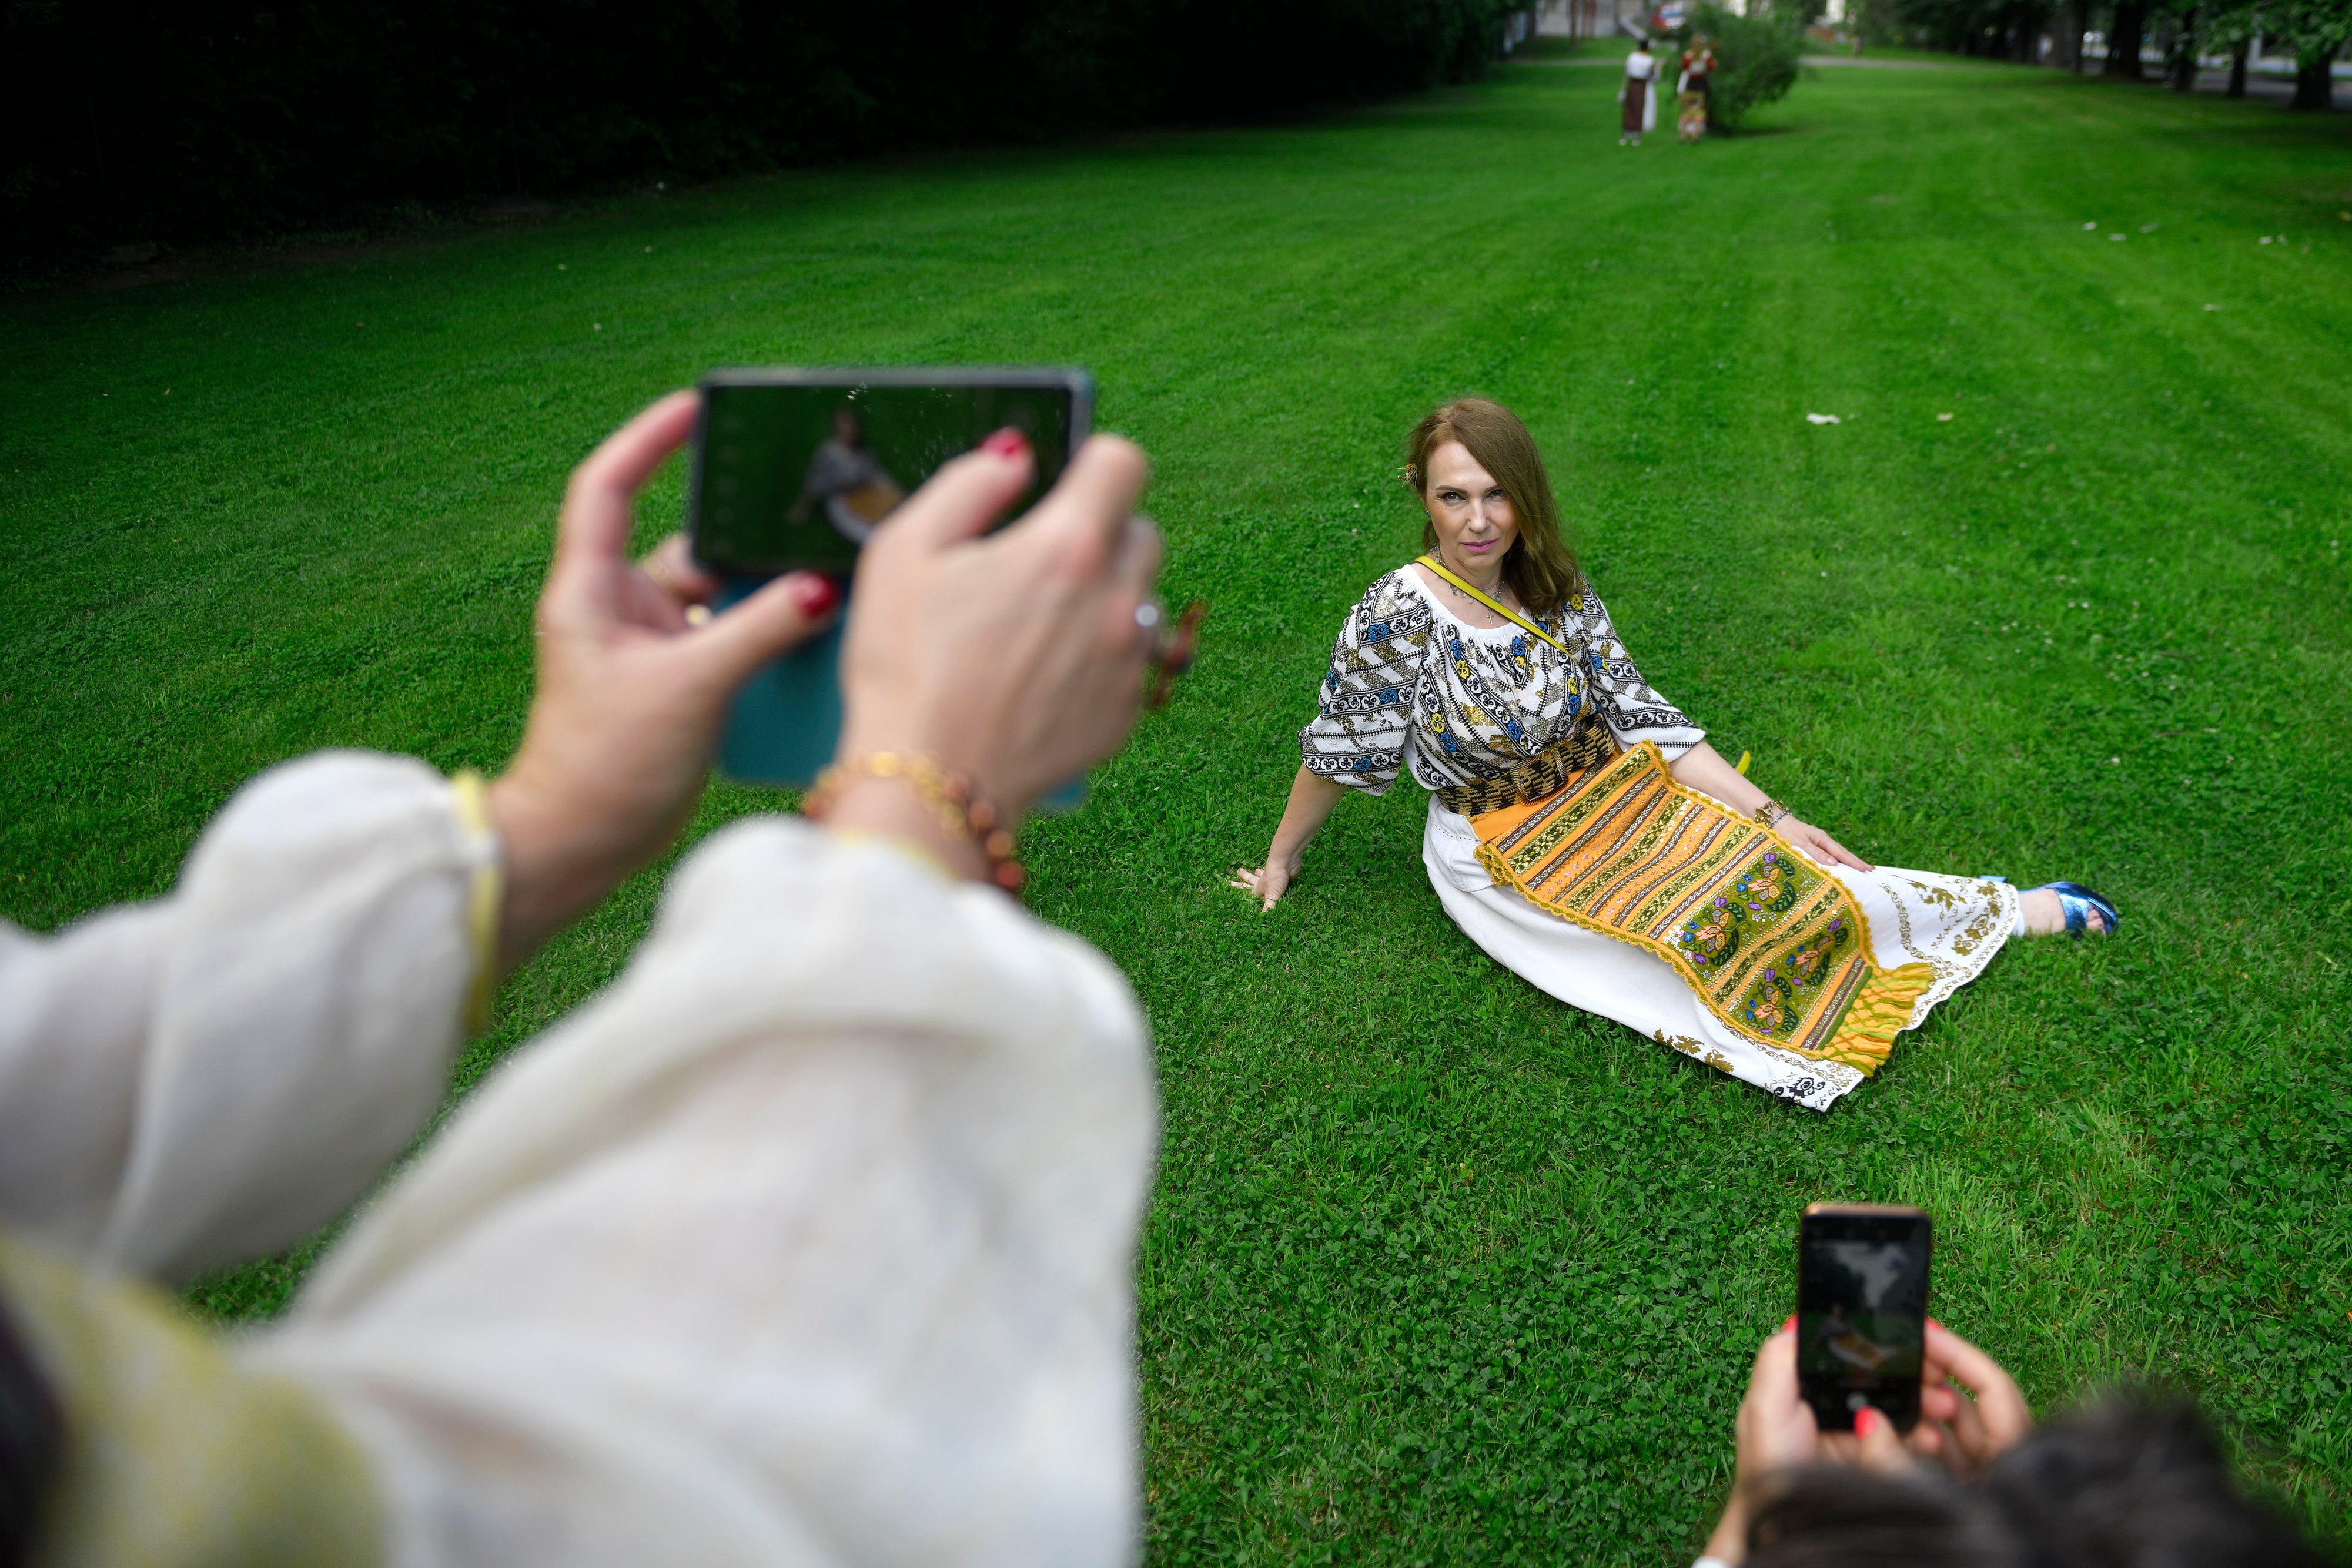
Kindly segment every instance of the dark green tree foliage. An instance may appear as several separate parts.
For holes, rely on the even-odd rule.
[[[2332,67],[2352,41],[2352,0],[2280,0],[2263,8],[2264,21],[2296,56],[2298,68],[2293,109],[2325,111],[2333,102]]]
[[[1678,37],[1685,40],[1702,33],[1711,40],[1718,63],[1711,80],[1710,130],[1735,132],[1752,110],[1785,97],[1798,79],[1801,20],[1780,11],[1744,16],[1708,4],[1700,7]]]
[[[2049,0],[1893,0],[1901,25],[1899,33],[1907,39],[1951,52],[2029,62],[2036,58],[2041,33],[2063,12]]]
[[[404,0],[326,4],[244,0],[14,0],[0,41],[0,217],[14,260],[62,256],[121,241],[204,239],[316,223],[360,211],[527,193],[542,195],[656,173],[688,177],[920,147],[1042,139],[1146,124],[1259,119],[1473,76],[1493,54],[1507,0],[906,0],[866,5],[793,0],[678,0],[656,7],[609,0]]]

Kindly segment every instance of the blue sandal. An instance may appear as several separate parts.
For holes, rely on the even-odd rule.
[[[2020,892],[2053,891],[2059,897],[2066,934],[2078,938],[2086,935],[2088,915],[2095,908],[2105,920],[2105,935],[2113,936],[2119,927],[2121,917],[2113,902],[2086,886],[2069,881],[2060,881]],[[1979,879],[1998,883],[2007,883],[2006,876],[1988,874]]]
[[[2090,888],[2072,881],[2058,881],[2030,891],[2053,891],[2059,898],[2068,935],[2078,938],[2086,934],[2088,915],[2095,909],[2105,922],[2105,935],[2113,936],[2120,927],[2120,915],[2112,902]]]

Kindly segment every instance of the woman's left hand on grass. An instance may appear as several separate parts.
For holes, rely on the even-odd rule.
[[[738,688],[763,664],[819,631],[832,619],[838,595],[828,580],[812,572],[784,575],[714,619],[690,613],[718,585],[692,567],[682,538],[674,536],[639,564],[626,555],[635,494],[691,433],[698,395],[679,392],[655,403],[611,436],[573,472],[566,493],[551,568],[536,611],[537,685],[521,748],[488,796],[508,876],[500,957],[509,967],[667,847],[698,800],[727,709]]]

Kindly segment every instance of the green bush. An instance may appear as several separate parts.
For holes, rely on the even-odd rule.
[[[1743,16],[1709,4],[1699,7],[1676,37],[1684,43],[1701,34],[1711,39],[1717,64],[1711,79],[1709,129],[1725,133],[1736,132],[1751,110],[1785,97],[1798,79],[1800,55],[1799,27],[1774,16]]]

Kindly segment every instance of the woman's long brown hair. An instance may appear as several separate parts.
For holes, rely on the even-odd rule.
[[[1426,504],[1429,455],[1448,442],[1458,441],[1502,488],[1510,504],[1518,532],[1503,563],[1503,577],[1524,606],[1538,619],[1557,612],[1581,587],[1581,569],[1562,536],[1559,512],[1539,453],[1527,427],[1510,410],[1492,401],[1473,397],[1454,400],[1432,412],[1415,426],[1406,443],[1406,482]],[[1424,522],[1423,549],[1433,552],[1439,542],[1433,522]]]

